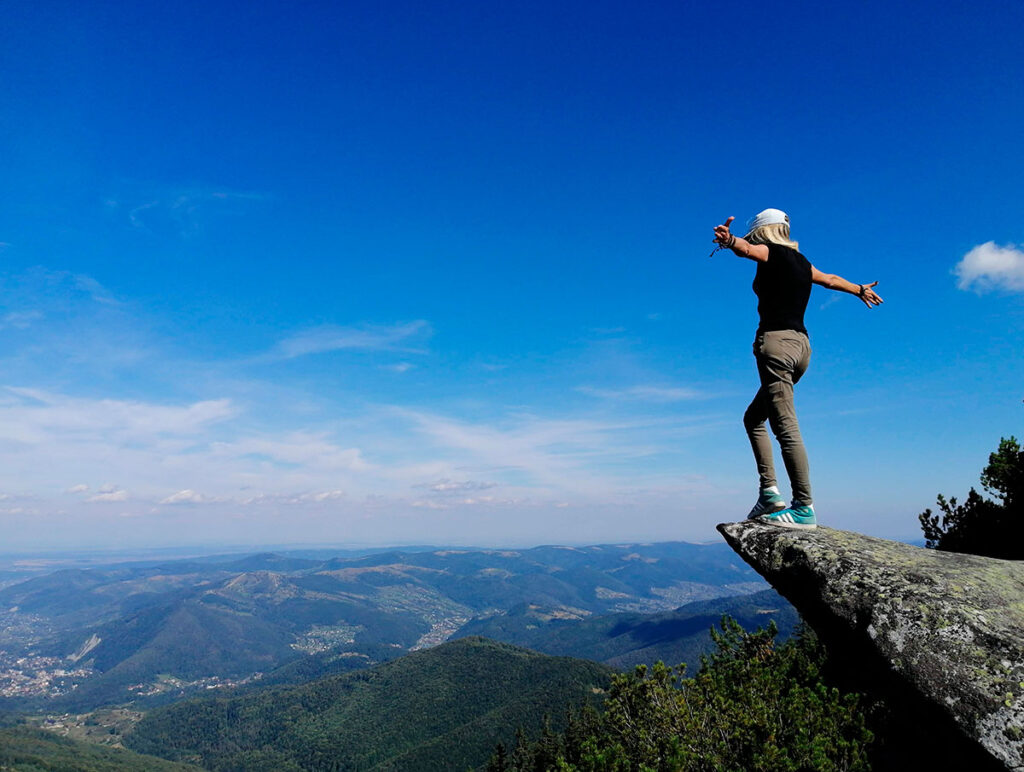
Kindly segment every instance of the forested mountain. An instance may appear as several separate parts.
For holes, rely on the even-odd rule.
[[[368,670],[320,679],[299,686],[271,688],[249,695],[188,700],[152,711],[124,740],[130,748],[170,759],[197,762],[210,769],[285,772],[292,770],[464,770],[484,764],[497,743],[512,743],[517,726],[536,736],[546,712],[559,727],[569,704],[599,703],[612,676],[611,669],[595,663],[545,655],[479,638],[466,638],[412,654]]]
[[[0,770],[16,772],[200,772],[201,768],[181,763],[175,763],[117,748],[110,748],[57,736],[50,732],[23,726],[0,729]]]
[[[385,644],[339,645],[326,651],[291,659],[281,666],[257,679],[235,688],[236,692],[256,690],[271,686],[299,684],[330,675],[337,675],[366,668],[396,659],[408,652],[403,648]]]
[[[691,603],[672,611],[655,614],[624,613],[594,616],[581,620],[565,620],[534,604],[521,604],[507,613],[467,623],[454,637],[477,635],[514,644],[550,654],[590,659],[624,670],[638,664],[650,664],[661,661],[671,666],[686,663],[692,670],[699,664],[700,656],[713,648],[708,631],[726,614],[748,629],[755,629],[774,621],[783,639],[788,637],[799,621],[798,615],[790,604],[772,589],[753,594]]]
[[[238,685],[266,675],[274,683],[294,683],[303,678],[378,664],[410,650],[440,643],[469,622],[520,607],[537,607],[556,619],[577,620],[615,612],[660,612],[690,601],[740,594],[765,586],[725,545],[662,544],[542,547],[526,550],[433,550],[328,558],[269,554],[67,570],[33,578],[0,590],[0,704],[12,709],[83,710],[127,700],[151,705],[203,689]]]

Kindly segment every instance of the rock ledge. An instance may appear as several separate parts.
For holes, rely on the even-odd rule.
[[[847,656],[862,655],[867,669],[878,668],[931,704],[942,715],[947,716],[982,753],[1008,768],[1024,770],[1024,561],[1007,561],[932,550],[828,528],[806,531],[748,522],[718,525],[727,542],[799,610],[828,642],[840,641]]]

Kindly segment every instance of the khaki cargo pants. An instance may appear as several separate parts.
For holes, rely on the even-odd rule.
[[[762,490],[777,483],[774,467],[772,445],[764,425],[767,420],[780,445],[782,456],[792,487],[793,500],[809,505],[812,501],[808,462],[794,407],[794,386],[801,378],[809,365],[811,350],[807,335],[793,330],[759,332],[753,345],[761,386],[745,413],[744,422],[756,462]]]

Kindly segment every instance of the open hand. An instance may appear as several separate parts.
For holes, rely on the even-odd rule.
[[[724,247],[728,245],[732,240],[732,236],[730,232],[730,224],[735,218],[731,216],[727,218],[724,224],[716,226],[713,231],[715,235],[713,241]]]
[[[878,284],[878,280],[869,284],[863,285],[865,291],[859,296],[868,308],[875,306],[881,305],[883,302],[882,298],[874,292],[873,288]]]

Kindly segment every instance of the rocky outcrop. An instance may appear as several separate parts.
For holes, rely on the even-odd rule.
[[[718,525],[728,543],[798,609],[835,653],[838,649],[847,666],[858,669],[887,695],[899,694],[933,742],[942,742],[952,734],[978,765],[1024,770],[1024,561],[1007,561],[924,549],[849,532],[825,528],[796,530],[749,522]]]

